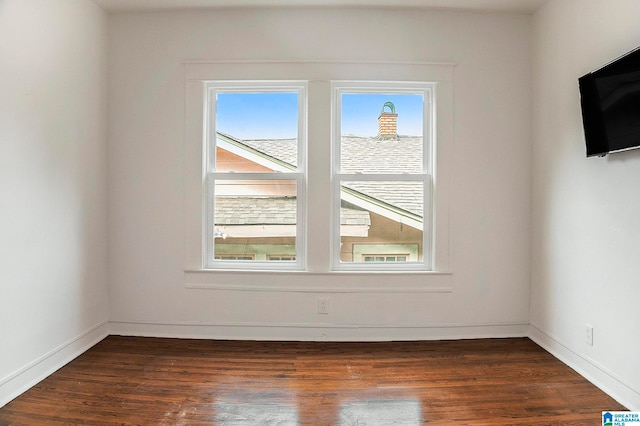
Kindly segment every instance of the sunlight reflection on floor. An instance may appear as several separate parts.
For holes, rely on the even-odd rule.
[[[340,409],[338,425],[344,426],[351,425],[417,425],[422,424],[422,417],[421,413],[420,402],[414,399],[396,400],[382,400],[353,401],[342,405]]]

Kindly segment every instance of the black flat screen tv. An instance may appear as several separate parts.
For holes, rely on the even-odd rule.
[[[602,67],[579,78],[579,88],[587,157],[596,156],[603,156],[613,152],[640,148],[640,47]]]

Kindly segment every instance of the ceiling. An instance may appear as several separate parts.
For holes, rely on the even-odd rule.
[[[159,10],[205,8],[256,7],[317,7],[322,6],[345,7],[382,7],[405,8],[437,8],[461,10],[525,13],[532,13],[548,0],[92,0],[109,12],[148,11]]]

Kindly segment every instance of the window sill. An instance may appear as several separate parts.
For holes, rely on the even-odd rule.
[[[258,270],[252,271],[197,269],[185,270],[185,289],[196,289],[270,292],[334,293],[450,293],[454,291],[451,282],[452,272],[430,271],[336,271],[326,272]],[[402,284],[397,284],[397,280],[389,281],[394,278],[402,278]]]

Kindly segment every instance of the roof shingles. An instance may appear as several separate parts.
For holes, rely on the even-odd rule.
[[[423,138],[416,136],[400,136],[398,140],[380,140],[374,137],[348,136],[341,138],[341,172],[359,174],[408,174],[421,173],[423,169]],[[217,197],[215,215],[217,220],[230,222],[219,224],[295,223],[295,198],[279,197]],[[354,181],[342,181],[342,186],[351,190],[358,196],[387,205],[391,208],[403,210],[412,215],[422,218],[424,213],[424,187],[421,181],[394,181],[388,182],[360,180]],[[247,140],[233,139],[237,142],[297,168],[297,139]],[[362,223],[364,219],[361,214],[345,208],[343,203],[341,215],[347,221]]]
[[[296,211],[297,203],[295,197],[256,197],[218,196],[215,200],[215,209],[214,214],[216,226],[229,225],[296,225]],[[370,218],[367,211],[343,202],[341,209],[341,225],[360,225],[371,226]]]

